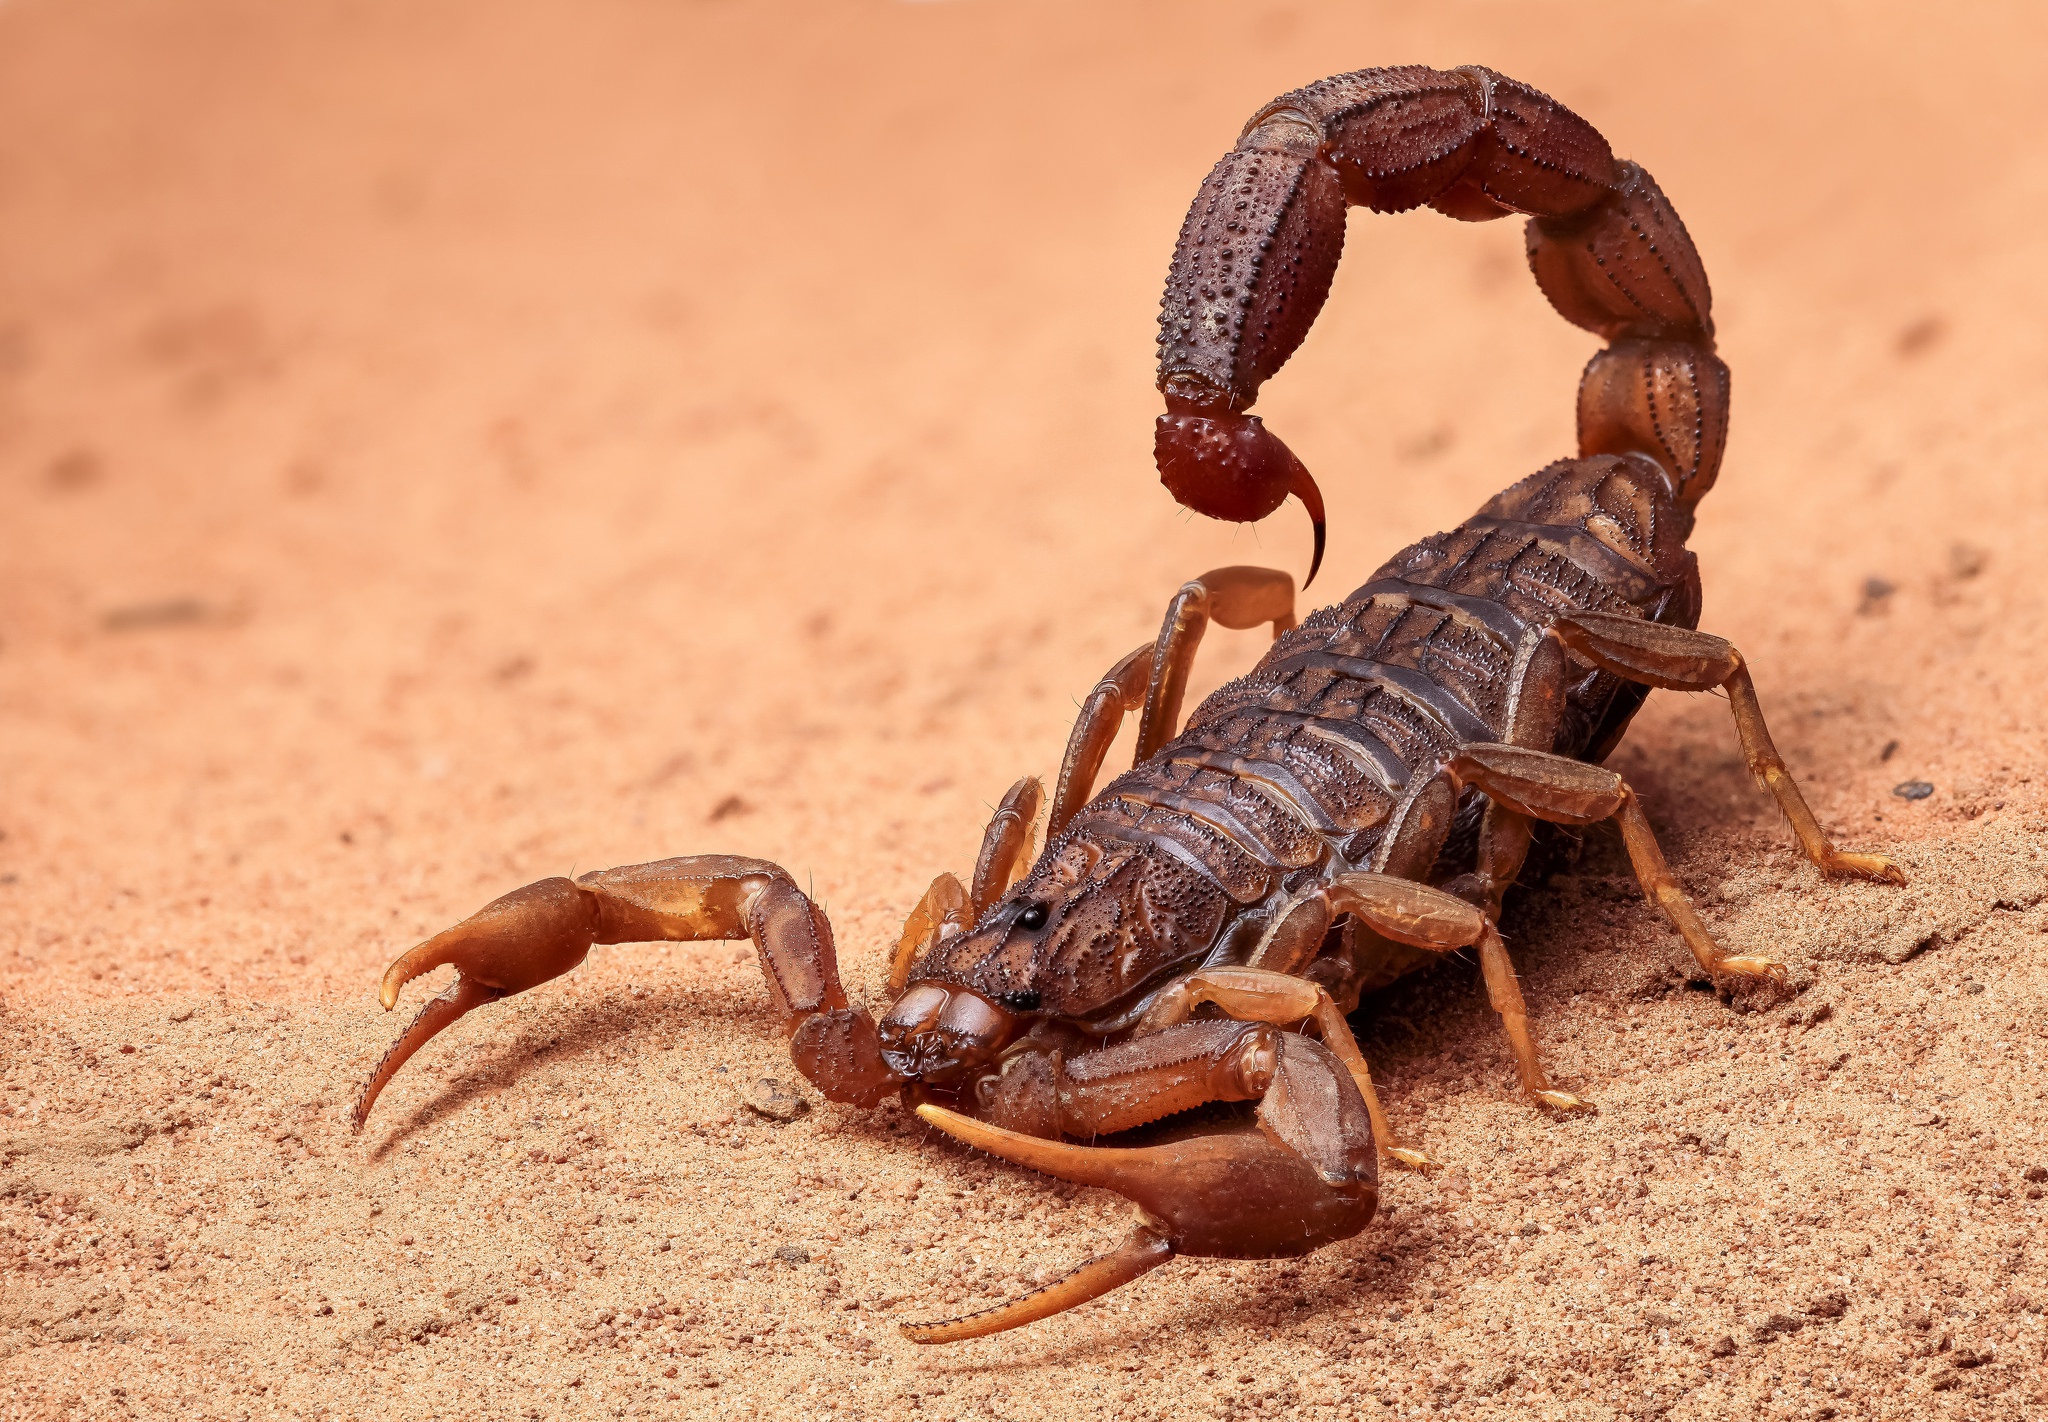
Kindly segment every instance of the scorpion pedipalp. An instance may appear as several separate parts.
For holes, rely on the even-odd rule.
[[[414,1051],[469,1010],[559,977],[582,962],[593,944],[752,938],[797,1068],[830,1099],[861,1105],[875,1105],[903,1082],[882,1058],[876,1025],[865,1009],[850,1005],[840,981],[830,926],[823,913],[778,865],[734,856],[705,855],[597,871],[573,881],[555,877],[516,890],[396,959],[385,973],[379,997],[389,1011],[406,981],[451,963],[459,972],[453,985],[427,1005],[373,1072],[356,1100],[351,1122],[360,1131],[381,1091]]]
[[[360,1132],[380,1092],[414,1053],[467,1012],[565,973],[584,961],[599,929],[599,916],[590,895],[568,879],[551,877],[502,896],[466,920],[421,943],[389,964],[380,984],[379,999],[386,1012],[394,1008],[404,984],[441,966],[454,965],[458,975],[446,990],[428,1002],[383,1057],[359,1093],[351,1114],[352,1129]]]
[[[942,1342],[1000,1331],[1088,1302],[1177,1254],[1225,1258],[1294,1257],[1355,1233],[1370,1220],[1378,1203],[1377,1177],[1370,1121],[1344,1067],[1315,1041],[1283,1032],[1272,1037],[1274,1047],[1254,1125],[1235,1130],[1131,1147],[1090,1146],[1027,1135],[926,1102],[916,1109],[923,1120],[970,1146],[1071,1183],[1112,1190],[1138,1205],[1145,1218],[1123,1250],[1082,1266],[1052,1286],[969,1318],[903,1328],[914,1342]],[[1148,1233],[1165,1247],[1138,1243]]]
[[[900,1332],[911,1341],[923,1344],[942,1344],[982,1337],[1028,1324],[1086,1303],[1130,1282],[1171,1259],[1176,1252],[1171,1242],[1145,1223],[1138,1224],[1116,1251],[1092,1258],[1045,1285],[988,1309],[944,1321],[899,1324]]]

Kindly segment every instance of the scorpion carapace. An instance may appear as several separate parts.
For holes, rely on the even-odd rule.
[[[1349,598],[1296,624],[1293,580],[1271,569],[1219,568],[1178,590],[1155,641],[1119,660],[1083,703],[1050,802],[1031,777],[1013,786],[991,822],[969,884],[941,873],[907,918],[880,1022],[846,998],[827,917],[774,863],[702,855],[539,882],[510,894],[394,961],[380,989],[387,1010],[407,980],[447,963],[459,970],[376,1067],[354,1107],[358,1129],[399,1065],[463,1012],[568,972],[599,942],[752,938],[796,1066],[828,1099],[870,1107],[900,1092],[929,1123],[1008,1160],[1134,1199],[1142,1216],[1123,1245],[1030,1294],[968,1317],[904,1329],[921,1343],[993,1334],[1093,1299],[1177,1255],[1296,1256],[1363,1229],[1378,1203],[1377,1162],[1431,1163],[1395,1140],[1346,1019],[1361,995],[1446,952],[1474,948],[1526,1094],[1560,1112],[1586,1104],[1548,1082],[1497,920],[1539,823],[1617,822],[1638,878],[1706,972],[1726,977],[1782,977],[1775,961],[1722,953],[1674,880],[1630,786],[1600,765],[1650,687],[1726,692],[1747,763],[1821,871],[1904,882],[1884,859],[1834,849],[1774,751],[1744,660],[1728,642],[1697,630],[1701,583],[1684,539],[1721,460],[1729,377],[1713,352],[1707,283],[1689,237],[1652,181],[1560,104],[1488,71],[1400,68],[1331,78],[1267,104],[1204,185],[1182,230],[1165,301],[1158,452],[1163,479],[1190,507],[1225,518],[1259,517],[1295,491],[1321,523],[1314,481],[1244,407],[1301,340],[1329,288],[1347,203],[1391,211],[1426,204],[1463,219],[1527,212],[1531,267],[1562,313],[1609,338],[1579,387],[1580,452],[1514,484],[1461,525],[1401,551]],[[1275,632],[1259,666],[1179,720],[1190,664],[1208,623]],[[1140,713],[1135,768],[1094,792],[1121,721]],[[1031,848],[1042,810],[1049,842],[1034,863]]]

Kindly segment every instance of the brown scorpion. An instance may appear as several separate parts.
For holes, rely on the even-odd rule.
[[[1324,537],[1321,496],[1304,465],[1246,409],[1304,338],[1329,291],[1350,205],[1391,213],[1426,205],[1461,221],[1525,214],[1528,262],[1542,291],[1564,318],[1605,338],[1578,387],[1578,451],[1511,486],[1459,526],[1402,550],[1347,599],[1295,623],[1292,579],[1265,568],[1225,567],[1181,587],[1154,642],[1125,656],[1090,693],[1068,743],[1036,862],[1029,853],[1044,791],[1029,777],[1010,790],[989,826],[969,885],[941,873],[909,916],[889,973],[891,1001],[878,1022],[844,993],[827,917],[775,863],[700,855],[541,881],[510,893],[392,962],[380,987],[388,1011],[406,982],[447,963],[459,972],[382,1058],[354,1107],[357,1129],[401,1063],[461,1014],[571,971],[595,943],[752,938],[797,1068],[830,1100],[871,1107],[900,1092],[931,1125],[1009,1161],[1131,1198],[1142,1216],[1121,1246],[1031,1293],[967,1317],[904,1328],[930,1344],[992,1334],[1080,1305],[1181,1254],[1233,1258],[1296,1257],[1361,1231],[1377,1208],[1377,1159],[1430,1164],[1395,1141],[1346,1018],[1361,997],[1442,954],[1473,947],[1529,1097],[1563,1112],[1586,1104],[1549,1084],[1497,920],[1541,822],[1575,827],[1614,818],[1640,883],[1709,975],[1778,979],[1778,962],[1723,954],[1673,878],[1631,786],[1602,765],[1651,687],[1726,693],[1748,766],[1820,871],[1904,883],[1887,860],[1834,848],[1774,749],[1743,656],[1726,640],[1697,630],[1701,580],[1685,541],[1724,452],[1730,373],[1715,354],[1707,281],[1693,242],[1656,183],[1559,102],[1485,68],[1396,67],[1336,75],[1262,107],[1202,185],[1179,235],[1160,317],[1158,471],[1179,502],[1220,519],[1258,520],[1295,493]],[[1208,623],[1275,631],[1262,661],[1178,723],[1190,662]],[[1091,794],[1122,719],[1140,710],[1135,768]]]

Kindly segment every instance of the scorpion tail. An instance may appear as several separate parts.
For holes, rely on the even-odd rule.
[[[1029,1324],[1090,1301],[1132,1281],[1171,1259],[1176,1254],[1172,1244],[1146,1224],[1139,1224],[1116,1251],[1090,1259],[1058,1279],[1002,1304],[952,1319],[928,1323],[900,1325],[902,1335],[919,1344],[941,1344],[981,1337]]]
[[[1682,221],[1645,170],[1616,158],[1604,137],[1561,103],[1492,70],[1470,66],[1448,71],[1416,67],[1370,69],[1329,78],[1277,98],[1260,109],[1202,184],[1181,229],[1160,310],[1158,385],[1167,405],[1154,444],[1161,479],[1182,505],[1216,518],[1264,518],[1292,491],[1309,507],[1322,548],[1320,500],[1299,461],[1246,410],[1302,343],[1325,303],[1342,252],[1348,207],[1391,213],[1426,205],[1464,222],[1525,214],[1529,262],[1537,283],[1560,315],[1610,342],[1584,374],[1579,401],[1580,454],[1644,454],[1663,466],[1680,507],[1688,512],[1712,484],[1725,442],[1729,372],[1714,354],[1710,291],[1703,266]]]
[[[1293,493],[1311,516],[1314,538],[1312,562],[1302,588],[1312,583],[1324,554],[1326,522],[1322,495],[1309,469],[1257,416],[1214,408],[1202,408],[1170,397],[1168,412],[1156,420],[1155,459],[1162,483],[1182,505],[1204,515],[1232,522],[1255,522],[1272,513]]]

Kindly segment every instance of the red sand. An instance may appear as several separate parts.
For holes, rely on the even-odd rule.
[[[2048,337],[2046,21],[2024,7],[1514,5],[465,3],[17,0],[0,8],[0,948],[0,1413],[10,1417],[1612,1417],[2022,1417],[2048,1409],[2040,1023],[2048,1019],[2043,728]],[[1640,786],[1679,871],[1731,945],[1785,955],[1805,990],[1785,1003],[1725,1003],[1679,986],[1682,952],[1597,834],[1576,873],[1523,897],[1508,922],[1555,1075],[1602,1111],[1555,1122],[1525,1108],[1469,962],[1369,1002],[1358,1023],[1398,1123],[1452,1168],[1390,1178],[1375,1228],[1297,1264],[1182,1261],[1059,1321],[956,1349],[914,1350],[893,1324],[969,1307],[1115,1240],[1129,1207],[970,1156],[884,1112],[819,1107],[786,1127],[735,1110],[731,1083],[790,1076],[747,945],[632,946],[446,1034],[402,1076],[359,1141],[342,1111],[393,1031],[372,990],[391,955],[506,889],[547,874],[717,849],[785,862],[830,905],[855,989],[878,995],[885,947],[933,871],[967,865],[988,806],[1019,772],[1053,770],[1079,693],[1151,629],[1180,578],[1228,561],[1307,562],[1298,510],[1244,531],[1180,517],[1149,471],[1152,318],[1174,232],[1202,173],[1269,95],[1345,67],[1483,61],[1559,95],[1659,176],[1706,257],[1737,395],[1730,458],[1698,528],[1711,627],[1749,654],[1780,744],[1842,841],[1898,855],[1909,890],[1822,884],[1743,775],[1722,706],[1658,694],[1614,763]],[[1260,408],[1323,480],[1333,527],[1328,595],[1570,445],[1573,379],[1593,342],[1550,314],[1521,267],[1515,226],[1363,217],[1321,327]],[[1246,633],[1204,649],[1198,695],[1257,654]]]

